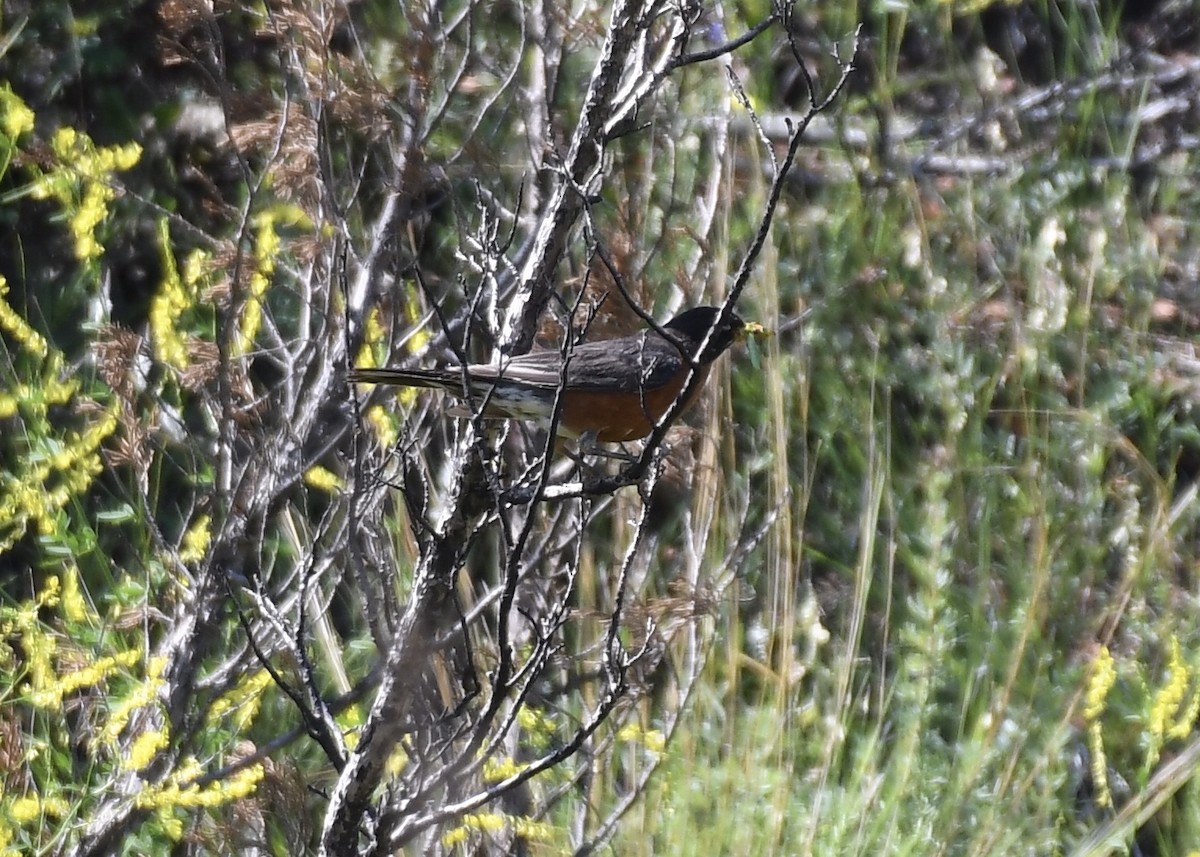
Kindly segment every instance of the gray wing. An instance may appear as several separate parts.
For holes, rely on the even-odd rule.
[[[652,390],[668,384],[686,364],[678,348],[655,333],[647,333],[605,341],[585,343],[575,347],[568,366],[568,385],[577,389],[633,389]],[[562,376],[563,355],[555,349],[522,354],[505,364],[475,364],[470,367],[471,376],[477,380],[490,381],[500,378],[542,389],[557,389]]]

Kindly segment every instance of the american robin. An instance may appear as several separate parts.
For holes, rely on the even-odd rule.
[[[564,402],[557,430],[559,437],[587,439],[607,443],[634,440],[647,436],[681,393],[693,360],[699,377],[685,406],[693,404],[713,362],[727,349],[761,326],[748,324],[731,312],[722,317],[718,307],[702,306],[681,313],[663,325],[662,333],[653,330],[609,340],[577,344],[570,353],[563,378],[564,356],[557,350],[537,351],[514,357],[502,364],[475,364],[429,369],[360,368],[350,371],[351,382],[443,389],[464,402],[447,410],[451,415],[468,417],[481,408],[484,418],[519,419],[550,422],[560,386]],[[707,345],[699,351],[707,335]]]

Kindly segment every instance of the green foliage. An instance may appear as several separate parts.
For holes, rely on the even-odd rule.
[[[736,496],[752,498],[747,519],[763,528],[738,587],[683,621],[720,628],[705,662],[688,661],[677,637],[663,645],[661,673],[703,668],[680,726],[666,720],[653,676],[626,725],[597,733],[605,764],[549,771],[536,785],[558,796],[545,818],[492,804],[450,820],[428,840],[445,849],[485,846],[493,835],[516,831],[534,851],[567,849],[576,820],[606,817],[661,762],[646,799],[630,807],[613,849],[619,854],[1049,854],[1088,850],[1100,833],[1124,847],[1182,854],[1200,832],[1200,790],[1171,760],[1189,758],[1200,699],[1200,633],[1195,626],[1200,518],[1200,373],[1196,372],[1197,154],[1172,145],[1172,88],[1197,84],[1154,79],[1155,62],[1113,65],[1139,34],[1115,4],[890,2],[862,5],[868,39],[856,80],[827,127],[817,128],[775,216],[770,249],[738,311],[784,328],[756,359],[735,355],[725,445],[709,459],[727,471],[718,491],[674,505],[715,509],[707,564],[737,544],[742,522],[725,513]],[[560,34],[567,46],[537,134],[521,86],[545,71],[516,8],[489,3],[473,28],[422,28],[392,3],[353,4],[358,44],[250,2],[223,12],[219,133],[178,133],[215,73],[183,74],[218,43],[168,3],[151,39],[129,3],[72,17],[64,4],[31,4],[6,48],[11,80],[0,89],[0,486],[0,851],[57,854],[80,842],[98,807],[119,800],[134,820],[117,853],[166,853],[183,840],[218,854],[239,848],[248,827],[277,854],[311,850],[333,768],[275,679],[298,686],[296,652],[282,647],[263,663],[246,646],[245,614],[286,640],[294,627],[244,605],[292,598],[327,559],[339,582],[313,597],[323,622],[294,633],[331,700],[370,673],[380,654],[362,616],[347,606],[343,579],[374,574],[325,544],[350,515],[336,501],[350,474],[333,392],[313,432],[270,475],[283,485],[260,517],[238,521],[265,477],[252,466],[280,454],[294,431],[280,408],[300,352],[339,324],[347,307],[310,284],[343,284],[321,254],[335,243],[354,259],[391,254],[351,357],[358,365],[421,353],[429,337],[411,333],[437,306],[454,312],[486,278],[469,264],[486,204],[543,194],[576,119],[607,15],[588,7]],[[727,139],[712,132],[736,107],[716,63],[677,70],[659,105],[615,145],[587,224],[651,310],[719,295],[756,230],[766,194],[757,129],[734,121]],[[152,655],[178,630],[223,533],[243,522],[252,534],[221,561],[220,609],[197,622],[198,672],[187,679],[190,732],[171,733],[167,684],[179,664]],[[779,36],[751,44],[729,61],[762,119],[795,114],[805,97]],[[579,705],[519,711],[514,743],[536,754],[564,743],[586,714]],[[673,519],[657,534],[643,595],[670,621],[682,529]],[[856,26],[850,4],[815,4],[797,24],[799,49],[816,57]],[[582,622],[599,626],[612,557],[594,563],[576,607]],[[399,583],[387,598],[408,598],[419,546],[400,517],[392,530]],[[616,500],[589,550],[602,554],[626,535],[629,507]],[[362,419],[391,448],[406,417],[372,406]],[[526,761],[504,750],[479,764],[488,784],[519,774]],[[352,746],[370,700],[349,700],[331,715]],[[565,293],[598,269],[579,243],[568,252]],[[723,21],[730,37],[762,20],[767,4],[743,3]],[[394,153],[403,149],[412,182],[391,200]],[[370,231],[393,203],[410,212],[401,229]],[[436,300],[405,278],[414,265],[429,278]],[[280,735],[293,735],[265,761],[252,754]],[[437,450],[444,440],[425,430],[407,443]],[[636,649],[644,629],[630,623],[619,639]],[[827,88],[829,67],[815,59],[814,79]],[[442,4],[440,25],[468,7]],[[694,228],[710,203],[714,230]]]
[[[0,473],[0,563],[6,598],[0,609],[0,720],[5,738],[5,777],[0,799],[0,847],[4,853],[57,854],[74,842],[117,782],[146,781],[129,806],[148,817],[137,836],[122,844],[122,853],[159,853],[185,835],[184,819],[219,813],[255,791],[265,774],[260,762],[234,766],[228,776],[205,782],[203,774],[235,760],[272,681],[266,671],[247,672],[205,694],[205,733],[180,740],[164,727],[163,674],[171,665],[149,654],[175,605],[187,598],[188,570],[202,559],[209,536],[207,516],[197,516],[172,546],[163,544],[160,526],[178,512],[161,481],[169,457],[136,447],[145,439],[143,418],[181,394],[174,386],[153,406],[138,401],[126,371],[129,341],[93,326],[83,338],[99,359],[93,373],[67,372],[71,356],[34,322],[43,306],[50,329],[79,309],[71,301],[101,294],[105,247],[115,233],[116,174],[134,168],[142,149],[136,144],[101,146],[69,126],[52,130],[48,149],[35,158],[34,114],[8,89],[0,100],[5,143],[5,203],[42,199],[54,212],[49,219],[63,224],[77,271],[58,301],[38,301],[21,280],[22,307],[13,304],[9,281],[0,275],[0,323],[5,351],[0,415],[5,421],[4,458],[13,464]],[[198,265],[190,264],[185,295],[165,226],[160,230],[169,276],[162,293],[176,297],[149,321],[163,362],[185,369],[206,313],[192,311],[200,301]],[[146,496],[125,482],[150,479],[163,507],[133,506]],[[187,475],[197,487],[207,479],[199,469]]]
[[[778,305],[808,311],[802,331],[765,370],[802,383],[789,414],[788,447],[759,473],[793,486],[802,542],[783,563],[819,601],[832,641],[798,681],[757,679],[789,656],[777,647],[760,652],[752,670],[715,662],[708,673],[714,687],[758,689],[753,702],[726,690],[723,706],[696,706],[701,727],[669,747],[661,789],[619,844],[620,853],[1067,853],[1112,812],[1157,785],[1158,746],[1191,746],[1197,688],[1194,622],[1196,391],[1194,370],[1180,367],[1196,322],[1178,332],[1178,313],[1195,303],[1163,282],[1162,271],[1193,257],[1173,240],[1170,259],[1162,253],[1163,224],[1181,222],[1195,183],[1163,177],[1147,187],[1105,160],[1131,154],[1137,127],[1124,120],[1145,101],[1140,93],[1087,86],[1085,77],[1069,123],[1047,128],[1020,168],[1001,178],[900,179],[882,186],[830,179],[786,200],[776,227]],[[890,105],[900,119],[930,84],[903,65],[918,39],[941,39],[932,54],[951,59],[963,52],[962,30],[927,7],[882,15],[869,102]],[[1063,38],[1052,75],[1062,78],[1096,70],[1126,34],[1110,9],[1102,26],[1075,6],[1050,28]],[[1192,787],[1184,786],[1137,836],[1179,854],[1198,820]],[[761,614],[754,603],[728,615],[729,633],[794,626],[799,604]],[[1095,682],[1100,644],[1116,650],[1115,681],[1088,715],[1084,697]],[[935,74],[962,83],[955,109],[979,97],[969,68],[946,61]],[[741,401],[761,401],[763,388],[752,375],[734,384]],[[1097,796],[1102,782],[1123,784],[1109,805]],[[760,425],[747,453],[770,444],[772,433]],[[1138,825],[1125,822],[1113,841],[1132,842]],[[852,104],[838,118],[851,127],[863,114]],[[760,594],[779,582],[764,575],[751,581]]]

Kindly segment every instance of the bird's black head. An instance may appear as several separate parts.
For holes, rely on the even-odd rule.
[[[717,323],[721,313],[720,307],[702,306],[685,311],[664,324],[665,330],[678,336],[690,356],[695,356],[695,351],[713,326]],[[698,358],[699,362],[706,363],[714,360],[735,343],[745,338],[746,323],[732,311],[722,319],[713,333],[704,351]]]

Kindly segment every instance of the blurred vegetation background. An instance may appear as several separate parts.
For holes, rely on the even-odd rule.
[[[594,666],[626,549],[638,564],[622,642],[653,655],[594,744],[499,800],[441,817],[426,804],[408,853],[827,854],[1190,854],[1200,852],[1200,622],[1200,216],[1200,7],[1192,0],[983,2],[802,3],[790,21],[794,42],[823,95],[863,26],[850,85],[809,128],[739,313],[778,331],[758,352],[733,354],[707,405],[673,433],[666,472],[645,504],[630,487],[559,523],[544,523],[546,564],[578,574],[561,645]],[[470,331],[471,351],[485,358],[559,176],[611,16],[601,4],[444,3],[7,0],[0,39],[0,746],[0,845],[9,853],[315,853],[338,772],[368,715],[383,645],[371,604],[402,610],[429,539],[416,511],[444,502],[457,427],[428,398],[351,402],[346,364],[447,361]],[[596,245],[655,317],[721,299],[762,218],[771,177],[764,139],[779,153],[809,94],[779,23],[727,55],[667,70],[605,154],[601,187],[555,275],[561,292],[539,334],[550,343],[576,299],[611,285]],[[500,782],[547,747],[563,746],[600,694],[600,678],[560,662],[514,711],[520,739],[478,757],[481,783]],[[773,13],[767,2],[685,4],[695,53],[739,37]],[[464,609],[493,610],[505,546],[496,535],[474,537],[457,583]],[[628,327],[613,297],[597,325]],[[733,95],[725,66],[744,87],[754,118]],[[397,777],[424,749],[403,741]],[[500,656],[478,640],[483,675]]]

